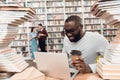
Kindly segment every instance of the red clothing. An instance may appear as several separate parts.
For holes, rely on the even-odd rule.
[[[44,34],[46,36],[39,36],[41,37],[37,39],[40,41],[45,41],[47,39],[48,35],[48,34],[45,28],[43,28],[43,29],[38,31],[38,36],[40,34]]]

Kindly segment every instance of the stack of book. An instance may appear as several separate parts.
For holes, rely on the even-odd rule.
[[[15,38],[18,31],[17,30],[18,25],[19,25],[32,18],[34,17],[32,16],[36,13],[30,8],[28,8],[20,7],[14,4],[0,4],[0,20],[1,18],[0,23],[0,48],[4,48],[8,46],[14,39]]]
[[[115,80],[120,80],[120,64],[112,63],[105,59],[106,58],[102,58],[98,61],[97,66],[97,71],[100,76],[104,79],[109,79],[112,80],[110,79]]]
[[[115,38],[113,42],[111,42],[111,44],[109,48],[107,48],[103,59],[102,57],[97,64],[97,71],[103,79],[115,79],[119,80],[120,78],[120,1],[118,0],[100,0],[98,1],[91,7],[91,11],[96,17],[100,17],[105,20],[106,23],[112,27],[113,26],[117,28],[118,30],[117,36]]]
[[[118,44],[111,44],[109,48],[108,47],[104,55],[104,58],[110,62],[114,64],[114,63],[117,64],[117,63],[120,64],[120,45]]]
[[[120,23],[120,10],[119,12],[120,8],[120,1],[118,0],[102,0],[97,2],[92,6],[91,10],[92,14],[96,16],[96,17],[100,17],[104,19],[105,19],[106,23],[110,25],[114,25],[118,26],[116,25]]]
[[[104,79],[118,79],[116,80],[120,79],[120,45],[118,44],[111,44],[109,48],[106,49],[104,56],[104,58],[102,58],[98,61],[97,66],[97,71],[99,75],[100,73],[100,76]]]
[[[24,61],[24,57],[23,59],[22,55],[18,54],[16,54],[14,50],[10,48],[7,48],[0,50],[0,71],[5,72],[20,72],[24,70],[28,65],[28,63]]]
[[[20,72],[24,70],[28,65],[25,61],[23,57],[21,57],[23,56],[19,54],[15,54],[17,53],[12,49],[8,47],[9,45],[14,39],[18,31],[17,30],[18,25],[19,25],[32,18],[34,17],[32,16],[36,13],[35,12],[34,10],[30,8],[20,7],[19,5],[13,4],[0,4],[0,72]]]

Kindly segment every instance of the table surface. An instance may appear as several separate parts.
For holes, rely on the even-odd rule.
[[[101,79],[99,75],[97,74],[89,73],[85,73],[87,74],[78,74],[75,78],[74,80],[86,80],[91,76],[93,76],[97,78]]]
[[[81,74],[79,73],[75,78],[74,80],[85,80],[89,77],[92,76],[99,77],[99,75],[97,74],[89,73],[85,74]],[[33,66],[36,67],[36,66],[35,62],[33,62],[30,60],[26,61],[31,65],[29,66]],[[59,80],[61,79],[57,79],[49,77],[46,76],[46,80]],[[39,79],[38,78],[38,80],[39,80]]]
[[[101,80],[103,80],[99,78],[99,75],[91,73],[86,73],[88,74],[78,74],[75,78],[74,80],[86,80],[91,76],[93,76],[100,79]],[[45,80],[61,80],[59,79],[48,77],[46,77]],[[38,80],[40,79],[35,79]],[[91,80],[93,80],[92,78]],[[95,80],[95,79],[94,78],[94,80]],[[96,78],[96,80],[97,80],[97,79]]]
[[[79,73],[75,78],[74,80],[87,80],[88,77],[92,76],[99,77],[99,75],[97,74],[89,73],[85,74],[81,74]],[[51,77],[47,77],[46,75],[45,80],[61,80],[59,79],[53,78]],[[33,61],[32,63],[30,59],[29,61],[27,61],[30,65],[31,66],[36,67],[36,65]],[[38,79],[34,79],[36,80],[40,80],[39,77]],[[3,79],[6,80],[10,80],[8,79]],[[1,78],[1,80],[2,80],[2,79]]]
[[[92,76],[99,77],[99,75],[90,73],[86,73],[88,74],[78,74],[75,78],[74,80],[87,80],[88,78],[88,77]],[[61,80],[59,79],[54,78],[50,77],[47,77],[46,75],[45,80]],[[0,79],[1,80],[11,80],[9,78],[7,79]],[[37,79],[33,79],[36,80],[41,80],[39,78],[35,78]],[[91,80],[93,80],[92,78]]]

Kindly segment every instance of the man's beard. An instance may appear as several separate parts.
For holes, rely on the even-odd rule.
[[[80,30],[79,33],[76,35],[75,35],[73,40],[69,40],[72,42],[76,42],[80,40]]]
[[[75,34],[74,41],[75,42],[76,42],[80,40],[80,33],[76,35]]]

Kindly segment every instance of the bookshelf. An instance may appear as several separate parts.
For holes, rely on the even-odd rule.
[[[34,17],[31,21],[31,23],[30,28],[32,26],[33,27],[37,27],[39,23],[43,24],[43,26],[46,26],[46,7],[45,0],[27,0],[27,4],[26,5],[27,7],[31,7],[32,5],[32,8],[36,11],[36,15]]]
[[[17,30],[18,32],[15,39],[14,40],[11,44],[11,48],[15,48],[15,49],[19,55],[20,54],[21,54],[25,57],[30,56],[29,52],[30,53],[29,49],[30,51],[29,40],[29,31],[28,26],[29,28],[29,22],[24,22],[24,23],[18,26]]]
[[[109,18],[110,16],[109,16],[109,12],[106,12],[106,14],[103,15],[103,14],[105,10],[111,10],[107,8],[105,3],[102,5],[102,2],[100,4],[99,3],[97,3],[97,1],[93,4],[93,6],[91,7],[91,12],[94,16],[99,17],[101,16],[101,24],[102,24],[101,31],[102,33],[108,39],[109,42],[112,42],[116,36],[118,32],[118,28],[116,28],[115,26],[111,25],[112,24],[112,22],[111,23],[108,23],[112,18],[111,19]],[[110,8],[110,7],[114,9],[115,8],[115,6],[112,6],[112,7],[110,6],[110,4],[108,4]],[[117,13],[114,14],[118,14],[120,12],[116,11]],[[112,12],[116,12],[113,9]],[[119,4],[119,3],[116,3],[116,4]],[[95,4],[96,4],[96,7],[95,7]],[[101,5],[98,7],[98,5]],[[98,9],[99,9],[99,12],[98,12]],[[107,20],[104,19],[107,18]],[[108,24],[110,24],[108,25]],[[102,1],[102,0],[101,0]],[[103,1],[104,2],[104,1]],[[106,1],[107,2],[107,1]],[[96,4],[97,3],[97,4]],[[97,8],[98,8],[98,9]],[[116,9],[115,9],[116,10]],[[96,10],[96,11],[95,11]],[[103,13],[102,12],[103,12]],[[110,12],[111,13],[111,12]],[[109,16],[109,17],[108,17]],[[117,17],[118,17],[118,16]]]
[[[65,20],[68,16],[73,15],[77,15],[81,17],[83,21],[84,30],[87,31],[98,32],[104,36],[110,41],[114,40],[113,39],[116,35],[117,29],[113,27],[112,30],[107,24],[106,26],[105,21],[99,18],[92,15],[90,11],[91,6],[93,5],[96,0],[26,0],[16,0],[17,2],[21,1],[20,3],[24,6],[31,7],[36,11],[36,15],[35,15],[34,19],[31,20],[29,28],[32,27],[38,27],[36,26],[40,23],[42,23],[44,27],[45,27],[48,32],[47,45],[47,51],[50,52],[61,52],[62,50],[63,45],[62,43],[64,36],[62,34],[64,23]],[[10,0],[10,2],[15,2],[14,0]],[[23,3],[23,4],[21,3],[22,1]],[[8,1],[9,3],[9,0]]]
[[[64,8],[65,4],[64,6],[64,0],[46,0],[46,5],[47,19],[47,24],[48,38],[48,51],[51,52],[61,52],[63,45],[62,46],[63,35],[62,37],[61,33],[63,29],[64,19],[64,15],[65,11]]]
[[[17,33],[16,37],[9,46],[12,48],[14,48],[17,52],[17,54],[21,54],[26,58],[24,59],[29,59],[31,55],[30,52],[29,37],[30,28],[29,30],[30,22],[28,22],[32,19],[29,20],[25,22],[24,22],[17,27]],[[26,0],[6,0],[6,2],[4,3],[9,4],[16,4],[22,7],[27,7],[26,4]],[[31,16],[27,16],[29,19],[29,17],[33,18],[34,16],[30,13]]]

